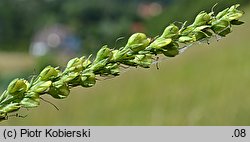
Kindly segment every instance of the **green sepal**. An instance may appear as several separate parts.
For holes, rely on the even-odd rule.
[[[59,99],[63,99],[67,97],[69,95],[70,91],[69,87],[65,84],[60,84],[62,85],[54,84],[53,82],[53,84],[50,88],[48,92],[48,94],[49,94],[54,98]]]
[[[6,90],[0,95],[0,103],[4,101],[8,96],[8,94]]]
[[[182,29],[181,34],[181,36],[186,36],[190,34],[192,31],[193,33],[193,30],[197,27],[195,27],[191,25],[187,27]]]
[[[60,71],[54,68],[55,67],[48,66],[44,68],[39,75],[41,81],[47,81],[52,79],[56,77],[57,77],[57,76]]]
[[[64,72],[78,72],[83,70],[83,64],[85,60],[84,57],[80,57],[82,58],[74,58],[69,61],[66,68]]]
[[[102,75],[109,75],[118,76],[120,73],[119,67],[117,63],[113,63],[115,64],[111,63],[107,65],[106,66],[102,71],[101,69],[99,73]]]
[[[40,103],[39,94],[34,92],[30,92],[26,93],[24,98],[21,100],[20,105],[21,105],[26,108],[30,108],[37,107]]]
[[[228,13],[229,8],[226,8],[226,9],[220,12],[216,15],[216,19],[221,19],[224,15]]]
[[[212,26],[211,29],[216,33],[218,33],[224,30],[228,27],[230,26],[230,22],[225,20],[220,20],[219,22],[213,23],[212,22]]]
[[[181,43],[195,42],[196,41],[194,37],[184,36],[180,36],[182,37],[179,37],[178,41]]]
[[[83,69],[86,69],[91,63],[90,59],[92,55],[91,55],[85,60],[83,61],[82,65]],[[81,57],[84,58],[85,59],[85,57]]]
[[[194,23],[192,25],[196,27],[204,25],[212,19],[211,15],[210,15],[206,12],[205,11],[201,11],[196,17]]]
[[[93,64],[95,64],[99,62],[108,58],[110,59],[111,58],[113,53],[112,53],[111,49],[109,49],[107,45],[106,45],[102,47],[97,53],[95,60],[94,60]]]
[[[128,48],[124,48],[120,50],[113,50],[112,53],[113,53],[112,57],[110,61],[116,62],[121,61],[128,57],[129,56],[125,53],[127,53],[131,50]]]
[[[87,73],[83,73],[81,76],[81,86],[86,87],[91,87],[95,85],[96,81],[95,74],[92,72],[85,72]]]
[[[219,35],[223,37],[224,37],[228,34],[232,32],[232,28],[230,27],[228,27],[219,33],[217,34]]]
[[[148,54],[144,55],[136,55],[134,61],[138,66],[145,68],[149,68],[150,66],[153,62],[152,55],[151,54]]]
[[[73,80],[80,75],[79,74],[78,72],[71,72],[67,74],[66,74],[63,76],[62,77],[59,81],[61,81],[62,83],[60,84],[63,84],[63,82],[65,83],[71,82]]]
[[[5,106],[0,106],[1,113],[2,112],[9,113],[14,112],[20,109],[21,107],[19,103],[10,103],[8,104],[3,105]]]
[[[94,72],[101,70],[102,68],[106,66],[106,65],[109,61],[109,59],[105,59],[103,60],[102,60],[94,64],[92,64],[92,67],[91,65],[90,70],[92,70]]]
[[[30,90],[34,91],[32,92],[40,93],[44,93],[49,89],[52,84],[52,81],[41,81],[39,82],[30,88]]]
[[[194,36],[195,36],[196,40],[197,41],[207,38],[211,37],[212,35],[212,33],[208,31],[198,31],[200,32],[196,32]]]
[[[233,20],[229,22],[233,25],[241,25],[245,23],[242,21],[237,20]]]
[[[156,49],[162,49],[163,48],[172,42],[172,39],[170,38],[166,38],[168,39],[161,37],[158,38],[154,40],[156,41],[154,41],[150,44],[149,48]]]
[[[210,25],[205,25],[201,26],[194,28],[193,32],[197,32],[207,29],[211,27]]]

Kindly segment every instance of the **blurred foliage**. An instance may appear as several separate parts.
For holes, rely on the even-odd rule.
[[[165,7],[163,13],[156,17],[147,19],[145,23],[146,25],[146,30],[153,36],[165,27],[161,25],[168,25],[169,22],[174,22],[173,20],[183,21],[194,17],[191,16],[198,14],[197,13],[202,10],[206,10],[216,3],[220,4],[215,8],[221,11],[221,8],[232,4],[239,3],[244,4],[248,2],[248,0],[229,0],[231,1],[223,0],[212,0],[208,1],[202,0],[179,0],[175,1],[171,0],[159,0],[155,1],[147,0],[129,0],[125,1],[121,0],[109,0],[105,1],[99,0],[41,0],[37,1],[31,0],[9,0],[0,2],[0,50],[17,51],[27,51],[33,36],[37,31],[47,26],[59,23],[69,26],[73,32],[81,38],[83,44],[82,48],[85,54],[90,54],[96,51],[104,44],[114,46],[116,45],[115,40],[120,37],[126,37],[134,31],[131,31],[131,27],[134,22],[142,22],[146,20],[137,15],[137,8],[140,3],[158,2]]]
[[[26,50],[29,46],[32,36],[38,30],[46,26],[58,23],[64,24],[68,26],[79,36],[86,41],[83,45],[87,47],[84,52],[90,53],[96,50],[95,48],[99,48],[103,43],[114,44],[115,38],[126,35],[130,32],[128,30],[132,21],[141,19],[136,14],[137,5],[143,0],[130,0],[126,1],[118,0],[110,0],[106,1],[96,0],[42,0],[38,1],[28,0],[9,0],[7,1],[1,1],[0,6],[0,48],[6,50]]]
[[[204,10],[207,11],[211,11],[211,7],[212,7],[216,4],[218,5],[214,7],[214,11],[216,12],[220,11],[226,7],[227,7],[233,4],[239,3],[243,7],[250,2],[249,0],[229,0],[231,1],[225,0],[176,0],[170,5],[166,5],[166,6],[161,14],[146,21],[145,22],[147,33],[152,36],[155,36],[166,27],[162,26],[163,25],[167,26],[169,23],[176,22],[183,22],[187,21],[187,25],[193,22],[192,20],[196,17],[193,17],[199,13],[199,12]]]

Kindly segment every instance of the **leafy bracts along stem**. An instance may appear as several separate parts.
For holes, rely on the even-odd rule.
[[[40,74],[35,78],[31,79],[30,82],[24,79],[17,78],[12,81],[0,97],[0,120],[5,120],[9,113],[15,112],[22,108],[30,108],[37,107],[40,103],[40,97],[43,95],[50,95],[57,99],[62,99],[68,96],[71,88],[78,86],[87,87],[91,87],[95,85],[98,76],[109,76],[107,75],[118,76],[120,73],[120,66],[132,66],[136,67],[149,68],[154,61],[156,56],[162,54],[168,57],[173,57],[179,54],[185,46],[180,45],[187,45],[204,40],[207,40],[214,36],[219,36],[224,37],[232,31],[232,25],[239,25],[244,23],[238,20],[243,14],[243,12],[236,9],[240,6],[238,4],[219,12],[216,16],[213,11],[209,13],[203,11],[198,14],[192,25],[186,26],[184,22],[180,27],[173,23],[167,26],[161,35],[154,38],[149,38],[143,33],[135,33],[129,38],[126,45],[118,49],[112,49],[105,45],[97,52],[96,58],[92,61],[90,59],[91,56],[87,58],[83,56],[83,57],[71,59],[68,63],[64,71],[59,70],[59,68],[48,66],[42,70]]]

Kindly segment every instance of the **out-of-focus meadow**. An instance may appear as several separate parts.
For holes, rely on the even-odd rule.
[[[90,88],[73,88],[68,98],[61,100],[56,100],[50,97],[46,96],[44,98],[55,104],[61,110],[57,111],[52,105],[42,101],[40,106],[36,108],[27,110],[23,109],[18,113],[22,115],[28,114],[26,118],[19,118],[11,117],[9,120],[1,122],[1,125],[250,125],[250,64],[249,60],[250,54],[250,42],[249,38],[250,28],[250,7],[245,3],[241,7],[245,12],[243,19],[246,23],[240,26],[234,27],[233,33],[217,42],[216,40],[211,41],[210,45],[204,44],[197,44],[182,54],[159,63],[159,71],[153,64],[150,69],[132,68],[118,77],[110,79],[98,81],[94,87]],[[40,65],[53,64],[62,64],[55,61],[52,64],[51,57],[48,60],[43,57],[35,57],[24,51],[20,52],[10,52],[5,50],[0,52],[0,74],[2,91],[13,77],[21,77],[30,78],[30,75],[38,72]],[[148,18],[143,18],[140,20],[145,27],[144,31],[149,34],[157,33],[166,25],[160,25],[164,23],[162,16],[168,16],[168,9],[163,7],[162,11],[159,15]],[[180,3],[167,3],[172,10],[182,6],[181,0]],[[190,13],[189,17],[195,16],[202,9],[202,3],[200,6]],[[185,11],[179,10],[178,16],[182,12],[183,19],[185,19]],[[210,4],[204,9],[208,10],[214,4]],[[166,22],[172,22],[176,20],[172,13],[171,18],[174,20]],[[229,5],[224,4],[219,7],[224,8]],[[59,54],[60,58],[54,60],[60,60],[62,54]],[[153,25],[157,27],[154,31]],[[113,37],[114,42],[117,37]],[[87,38],[84,42],[88,42]]]

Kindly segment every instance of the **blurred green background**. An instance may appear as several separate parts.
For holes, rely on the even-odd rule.
[[[249,38],[250,28],[250,7],[248,0],[191,0],[160,0],[156,1],[144,0],[110,0],[106,1],[96,0],[89,1],[85,0],[43,0],[39,1],[27,0],[9,0],[0,2],[0,90],[4,90],[13,78],[20,77],[30,79],[31,75],[36,74],[46,65],[51,65],[64,67],[70,57],[86,55],[96,52],[102,45],[107,44],[111,47],[121,47],[132,32],[144,32],[152,37],[158,35],[170,22],[187,20],[190,24],[193,18],[202,10],[209,11],[214,4],[219,3],[214,11],[219,11],[233,4],[240,3],[245,13],[243,20],[245,24],[234,28],[233,33],[218,42],[213,40],[210,45],[204,44],[198,44],[189,49],[184,54],[159,63],[160,71],[154,65],[149,69],[132,68],[118,77],[99,81],[93,88],[74,88],[69,97],[63,100],[56,100],[48,96],[43,97],[56,105],[61,110],[57,111],[52,105],[42,101],[40,107],[27,110],[22,108],[19,114],[28,116],[24,118],[11,117],[8,121],[3,121],[0,125],[121,125],[240,125],[250,125],[250,89],[250,64],[249,60],[250,54],[250,42]],[[126,38],[115,42],[120,37]]]

